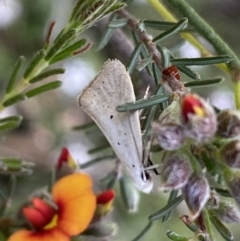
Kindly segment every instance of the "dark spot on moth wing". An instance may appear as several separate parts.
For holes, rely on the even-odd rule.
[[[110,119],[113,119],[113,115],[110,115]]]
[[[117,144],[120,145],[119,141]]]
[[[135,168],[135,165],[133,163],[132,167]]]

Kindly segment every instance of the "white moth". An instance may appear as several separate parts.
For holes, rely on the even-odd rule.
[[[82,108],[96,123],[105,135],[125,169],[131,177],[136,187],[141,191],[148,193],[152,190],[153,184],[152,180],[145,172],[143,164],[143,149],[140,124],[138,112],[117,112],[115,108],[119,105],[135,101],[135,96],[133,86],[130,77],[123,64],[117,60],[108,60],[104,65],[102,69],[95,78],[82,92],[78,97],[78,103]]]

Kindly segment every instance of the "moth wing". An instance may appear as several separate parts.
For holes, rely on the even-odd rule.
[[[116,107],[127,102],[135,102],[135,96],[133,86],[130,77],[123,64],[119,60],[106,61],[102,70],[90,84],[89,86],[85,88],[78,98],[78,103],[89,116],[95,121],[106,137],[113,148],[116,154],[126,168],[131,171],[136,171],[140,174],[143,170],[142,161],[142,144],[141,131],[138,113],[137,111],[133,112],[117,112]]]

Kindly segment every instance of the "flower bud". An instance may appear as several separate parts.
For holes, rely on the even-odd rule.
[[[190,212],[190,219],[193,220],[198,217],[200,213],[204,207],[210,195],[210,190],[209,185],[205,177],[199,175],[195,173],[193,173],[190,177],[187,184],[182,188],[182,193],[186,203]]]
[[[224,163],[230,167],[235,168],[240,168],[240,140],[234,140],[228,143],[224,146],[223,147],[221,151],[222,161],[223,159]]]
[[[223,110],[218,114],[217,119],[218,123],[217,130],[217,135],[224,138],[232,138],[238,136],[240,133],[240,113],[238,110],[234,110],[228,109],[227,110]]]
[[[174,189],[178,189],[184,187],[187,183],[191,173],[191,169],[189,164],[185,156],[179,153],[175,152],[174,152],[167,155],[164,160],[161,169],[161,184],[160,189],[165,189],[163,190],[169,191]]]
[[[215,113],[213,109],[207,101],[195,94],[186,94],[182,99],[181,104],[181,108],[182,122],[184,126],[185,132],[186,135],[191,138],[199,142],[205,142],[207,141],[214,136],[215,133],[217,128],[217,122]]]
[[[64,147],[65,148],[62,148],[61,152],[58,159],[56,168],[57,170],[57,177],[58,179],[64,176],[74,173],[77,169],[78,168],[77,164],[71,155],[68,149]]]
[[[108,190],[107,190],[98,194],[96,198],[97,200],[97,207],[95,211],[95,219],[97,219],[97,220],[102,217],[105,216],[112,211],[113,202],[115,197],[115,193],[114,190],[110,189]]]
[[[221,167],[224,179],[228,187],[230,192],[235,199],[238,205],[240,206],[240,170],[238,169],[229,168],[227,165],[222,164]]]
[[[184,143],[185,138],[184,134],[184,130],[181,125],[180,114],[180,106],[178,102],[174,100],[161,114],[157,122],[153,122],[152,124],[152,128],[155,133],[156,138],[159,144],[163,149],[168,150],[175,150],[180,148]]]
[[[210,211],[212,215],[213,215],[223,222],[228,223],[240,223],[240,213],[236,206],[232,203],[231,202],[221,201],[219,204],[219,205],[218,209],[213,209]]]

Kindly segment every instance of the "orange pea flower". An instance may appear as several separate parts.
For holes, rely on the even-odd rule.
[[[75,174],[68,175],[58,180],[54,185],[52,191],[52,199],[55,205],[51,205],[47,202],[39,198],[32,198],[32,207],[27,207],[22,210],[28,220],[34,228],[34,230],[20,230],[11,235],[8,241],[70,241],[70,237],[82,233],[89,225],[94,215],[96,207],[96,198],[92,190],[92,180],[87,174],[81,173],[73,173]]]

